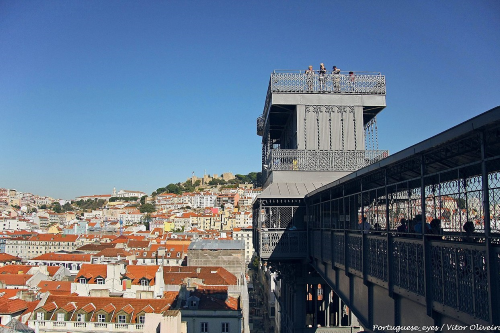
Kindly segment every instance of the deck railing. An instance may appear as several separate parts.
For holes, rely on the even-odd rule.
[[[354,94],[365,94],[386,95],[386,89],[385,76],[379,73],[367,72],[352,72],[352,74],[346,72],[342,72],[338,74],[329,73],[322,75],[316,72],[308,74],[298,71],[290,71],[288,72],[276,71],[271,74],[270,89],[274,93],[321,93]]]
[[[283,171],[287,170],[304,171],[354,171],[379,161],[388,156],[388,150],[343,150],[321,151],[306,150],[286,149],[273,149],[268,156],[265,166],[265,170],[278,170]]]
[[[377,72],[351,72],[342,72],[338,74],[328,73],[321,76],[317,70],[312,74],[307,74],[302,70],[275,70],[271,75],[262,116],[266,120],[269,106],[271,102],[271,95],[274,93],[294,93],[337,94],[368,95],[386,95],[386,87],[385,76]]]

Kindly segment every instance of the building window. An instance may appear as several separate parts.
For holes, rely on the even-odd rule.
[[[102,278],[96,278],[96,284],[102,285],[105,284],[105,280]]]
[[[79,279],[79,283],[82,284],[87,284],[87,282],[86,278],[82,278],[84,277],[80,278]]]
[[[201,333],[208,333],[208,322],[201,322]]]
[[[118,315],[118,323],[126,323],[126,316],[124,315]]]
[[[57,313],[57,321],[60,322],[65,320],[65,314],[63,313]]]
[[[146,279],[142,279],[140,280],[141,282],[141,286],[149,286],[149,281]]]
[[[77,321],[80,322],[84,322],[85,320],[85,314],[81,313],[77,314]]]
[[[140,324],[144,324],[145,322],[145,316],[139,316],[138,319],[138,323]]]
[[[224,333],[229,333],[229,323],[227,322],[223,322],[221,326],[221,332]]]
[[[106,317],[105,316],[104,314],[99,314],[97,318],[97,321],[100,322],[105,322]]]
[[[44,313],[42,312],[38,312],[36,317],[38,321],[39,320],[44,320]]]

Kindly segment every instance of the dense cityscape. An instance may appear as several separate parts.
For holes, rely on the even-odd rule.
[[[113,190],[108,194],[94,194],[77,197],[72,200],[60,199],[0,187],[0,256],[1,260],[0,275],[0,324],[27,323],[30,327],[45,330],[62,329],[74,332],[103,329],[109,332],[144,331],[152,333],[160,323],[168,323],[169,332],[186,332],[186,322],[196,322],[197,332],[207,332],[209,327],[216,327],[223,332],[247,331],[253,328],[253,317],[261,315],[262,301],[254,296],[252,278],[258,279],[252,241],[252,203],[261,192],[256,173],[235,176],[229,173],[198,178],[194,175],[184,182],[159,188],[150,195],[138,190]]]

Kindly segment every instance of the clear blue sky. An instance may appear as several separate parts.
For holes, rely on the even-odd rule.
[[[500,104],[500,0],[376,1],[46,1],[0,0],[0,186],[38,194],[68,199],[82,195],[110,193],[113,188],[150,192],[172,182],[185,181],[193,171],[198,175],[228,172],[244,174],[260,170],[260,138],[256,134],[256,119],[262,112],[270,73],[275,69],[301,69],[324,62],[329,70],[334,64],[343,70],[383,72],[387,81],[387,108],[378,116],[379,146],[394,153]]]

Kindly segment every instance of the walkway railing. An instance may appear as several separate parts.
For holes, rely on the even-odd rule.
[[[309,252],[312,257],[374,284],[387,288],[390,294],[395,293],[426,306],[427,310],[454,317],[463,322],[493,323],[500,324],[498,296],[500,288],[500,170],[500,111],[499,107],[380,162],[378,168],[366,168],[306,195]]]

